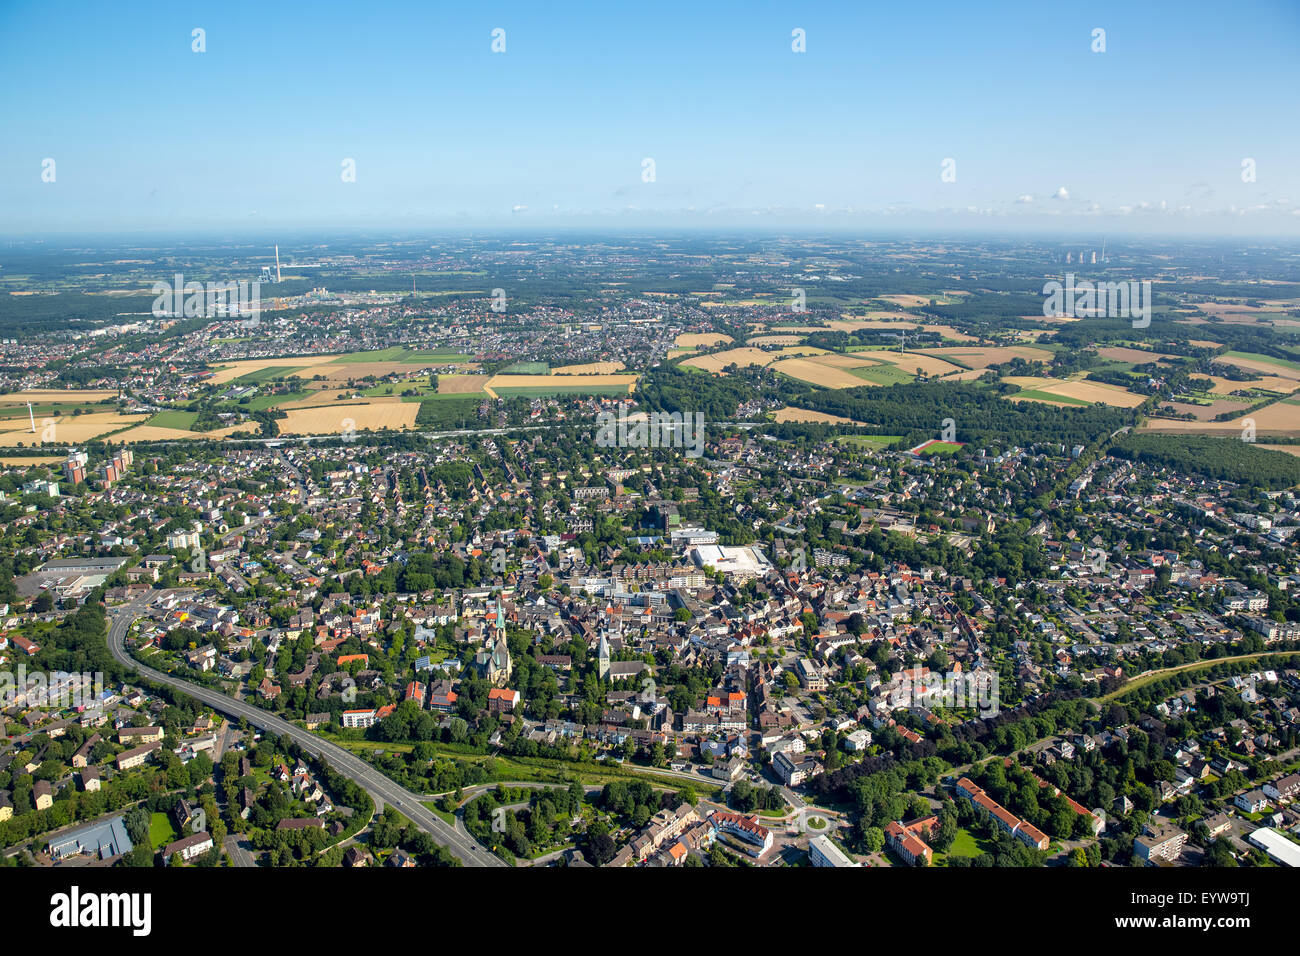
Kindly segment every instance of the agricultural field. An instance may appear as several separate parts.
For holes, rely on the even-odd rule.
[[[1174,357],[1166,354],[1119,346],[1098,347],[1097,352],[1100,357],[1113,361],[1135,365],[1140,365],[1169,360]]]
[[[626,365],[621,361],[602,361],[590,363],[557,367],[551,370],[552,375],[605,375],[614,374],[623,370]]]
[[[1230,365],[1244,370],[1295,381],[1300,381],[1300,363],[1269,356],[1237,351],[1229,351],[1217,357],[1215,361],[1221,364]]]
[[[63,456],[43,456],[29,457],[0,455],[0,466],[9,467],[17,467],[59,464],[65,460]]]
[[[1237,400],[1221,399],[1203,404],[1199,404],[1188,402],[1162,402],[1159,409],[1172,408],[1176,413],[1193,415],[1197,421],[1208,421],[1220,415],[1236,411],[1241,411],[1248,403]]]
[[[198,412],[168,409],[157,413],[148,420],[148,425],[168,429],[190,431],[198,416]]]
[[[517,361],[500,370],[502,374],[515,375],[527,375],[542,376],[546,375],[551,371],[549,366],[546,362],[534,361]]]
[[[1027,400],[1059,405],[1078,405],[1101,404],[1123,408],[1134,408],[1143,403],[1144,397],[1115,386],[1084,380],[1065,380],[1034,376],[1007,376],[1001,380],[1019,386],[1022,391],[1007,397],[1012,400]]]
[[[638,377],[630,374],[584,375],[528,375],[496,374],[484,386],[485,392],[494,397],[536,397],[574,395],[618,396],[631,394]]]
[[[950,291],[926,295],[904,294],[895,294],[878,296],[880,300],[907,308],[915,308],[927,306],[933,301],[940,305],[950,305],[959,302],[961,298],[970,294],[969,292],[959,291]]]
[[[439,375],[437,382],[437,395],[471,395],[482,394],[484,387],[491,377],[483,374],[458,374],[454,375]]]
[[[217,369],[209,380],[216,385],[234,382],[250,384],[276,377],[295,375],[307,381],[320,375],[329,383],[342,383],[372,375],[377,377],[414,372],[423,367],[445,365],[478,366],[469,361],[470,357],[456,353],[439,353],[417,352],[400,347],[393,347],[388,349],[331,356],[306,356],[234,361]]]
[[[338,403],[308,408],[287,409],[287,417],[278,421],[280,432],[284,434],[329,434],[343,432],[351,421],[351,428],[358,432],[364,431],[399,430],[414,427],[420,404],[412,402],[370,400],[355,404]]]
[[[49,416],[45,419],[37,418],[35,434],[31,431],[30,420],[26,414],[19,416],[0,420],[0,447],[32,446],[42,444],[59,445],[80,444],[144,421],[149,415],[123,415],[116,412],[98,412],[76,416]]]
[[[147,423],[131,428],[112,436],[112,442],[127,444],[158,441],[202,440],[218,440],[223,439],[237,432],[242,432],[249,435],[258,435],[260,426],[254,422],[247,422],[242,424],[229,426],[207,432],[198,432],[182,429],[162,427]]]
[[[839,389],[857,387],[867,383],[855,374],[851,367],[821,362],[816,359],[800,358],[784,359],[773,366],[773,370],[801,381],[822,387]],[[873,363],[863,361],[860,365],[866,367]],[[837,359],[848,358],[845,356],[832,356]]]
[[[1274,392],[1281,394],[1289,394],[1300,387],[1300,382],[1278,376],[1269,376],[1253,381],[1236,381],[1216,376],[1193,373],[1188,377],[1193,381],[1211,383],[1206,392],[1215,395],[1230,395],[1239,391],[1249,392],[1255,390]]]
[[[729,336],[719,333],[684,333],[677,335],[674,341],[675,346],[690,348],[709,347],[720,344],[729,343],[734,340]]]
[[[776,423],[786,423],[793,422],[800,423],[841,424],[858,425],[863,424],[852,419],[831,414],[787,406],[772,413],[773,419]]]
[[[721,373],[724,368],[729,365],[765,367],[789,355],[814,355],[827,354],[826,350],[807,347],[787,347],[777,351],[767,351],[755,348],[740,347],[717,353],[702,355],[683,361],[681,365],[692,367],[715,374]]]
[[[0,406],[19,406],[25,410],[28,401],[34,405],[53,404],[72,406],[98,403],[117,398],[117,392],[113,390],[30,389],[25,391],[0,395]]]
[[[1300,399],[1287,399],[1254,410],[1230,420],[1221,422],[1188,421],[1154,418],[1149,419],[1137,430],[1157,433],[1239,437],[1246,431],[1248,419],[1253,421],[1256,435],[1261,436],[1273,435],[1277,436],[1300,437]]]
[[[921,354],[952,363],[957,363],[972,370],[983,370],[995,365],[1006,364],[1018,358],[1028,362],[1040,362],[1050,364],[1054,354],[1046,349],[1027,346],[1010,346],[1008,347],[942,347],[917,350],[917,354]]]
[[[887,352],[880,355],[883,360],[913,375],[923,374],[931,378],[936,378],[963,370],[940,357],[945,349],[931,349],[912,352]]]

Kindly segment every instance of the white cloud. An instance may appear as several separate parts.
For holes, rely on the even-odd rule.
[[[1069,200],[1069,193],[1066,187],[1062,186],[1053,194],[1053,198],[1059,200]]]

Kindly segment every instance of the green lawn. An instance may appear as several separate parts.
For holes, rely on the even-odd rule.
[[[948,856],[959,856],[973,858],[977,857],[983,852],[974,836],[967,829],[961,828],[958,833],[947,853]]]
[[[156,812],[151,815],[150,828],[150,842],[153,849],[159,850],[181,838],[168,814]]]

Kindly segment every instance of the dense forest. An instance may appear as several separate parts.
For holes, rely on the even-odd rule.
[[[1233,438],[1146,434],[1128,434],[1115,443],[1109,450],[1114,456],[1151,465],[1168,467],[1181,472],[1201,475],[1207,478],[1275,490],[1290,487],[1300,483],[1300,457],[1269,449]]]

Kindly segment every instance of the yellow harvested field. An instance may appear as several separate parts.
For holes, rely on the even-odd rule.
[[[584,364],[562,366],[551,370],[553,375],[603,375],[617,373],[625,368],[625,364],[621,361],[602,361]]]
[[[975,342],[980,340],[977,337],[961,332],[950,326],[944,325],[923,325],[922,330],[926,332],[939,335],[943,338],[955,341],[964,342]]]
[[[1226,354],[1217,357],[1214,361],[1221,364],[1227,365],[1273,377],[1294,380],[1300,380],[1300,370],[1294,369],[1280,363],[1276,363],[1255,359],[1234,357]]]
[[[768,351],[756,348],[743,347],[706,355],[702,355],[686,360],[681,364],[696,367],[708,372],[717,373],[729,365],[765,367],[791,354],[810,355],[826,354],[826,350],[809,347],[788,347],[775,351]]]
[[[147,419],[150,415],[119,415],[115,413],[97,413],[83,416],[63,416],[53,419],[50,424],[38,416],[36,433],[31,433],[29,420],[20,419],[9,419],[0,423],[0,429],[6,429],[0,433],[0,446],[14,447],[20,444],[27,447],[39,444],[64,445],[82,443]],[[49,441],[44,440],[48,433]]]
[[[893,294],[880,296],[877,298],[905,307],[915,307],[928,305],[932,298],[939,298],[936,296],[926,296],[907,294]]]
[[[1098,355],[1109,360],[1137,364],[1144,364],[1171,359],[1169,355],[1162,353],[1145,351],[1138,349],[1116,346],[1097,348]]]
[[[936,356],[946,350],[936,349],[916,352],[881,352],[873,354],[885,361],[913,374],[924,374],[930,377],[937,377],[960,371],[958,367]]]
[[[784,346],[797,345],[803,338],[798,335],[765,335],[748,339],[749,343],[759,346],[770,345],[780,345]]]
[[[794,422],[799,423],[852,424],[863,424],[852,419],[840,416],[788,406],[774,412],[774,421],[778,423]]]
[[[669,360],[685,356],[695,354],[698,349],[684,348],[671,348],[666,353],[666,358]]]
[[[1275,376],[1268,376],[1250,381],[1236,381],[1216,376],[1193,373],[1188,377],[1193,380],[1211,382],[1213,386],[1207,390],[1214,395],[1229,395],[1237,391],[1247,391],[1253,389],[1277,392],[1281,394],[1290,394],[1300,388],[1300,382],[1292,379]]]
[[[485,388],[492,393],[501,388],[530,388],[566,385],[625,386],[630,395],[638,376],[631,374],[577,375],[534,375],[496,374],[486,383]]]
[[[60,463],[65,460],[62,456],[44,457],[0,456],[0,466],[11,467],[19,467],[35,465],[47,465]]]
[[[943,347],[918,350],[918,354],[922,354],[946,360],[950,359],[972,369],[981,370],[991,366],[1008,363],[1018,358],[1031,362],[1051,363],[1054,354],[1045,349],[1028,346],[1010,346],[1008,347]]]
[[[239,431],[256,436],[259,432],[259,426],[255,421],[240,425],[230,426],[208,432],[198,432],[160,426],[140,425],[111,437],[114,443],[120,442],[127,444],[158,441],[198,440],[219,440]]]
[[[715,345],[734,341],[730,336],[719,333],[682,333],[675,338],[674,344],[681,347],[710,347]]]
[[[1279,451],[1296,456],[1300,456],[1300,445],[1287,445],[1265,444],[1261,447],[1272,450]],[[0,463],[4,460],[0,458]]]
[[[1220,343],[1208,340],[1189,340],[1189,344],[1198,348],[1207,348],[1212,349],[1222,347],[1222,343]]]
[[[818,386],[838,389],[877,384],[855,376],[845,369],[825,364],[815,359],[799,358],[788,358],[772,366],[775,371]]]
[[[820,364],[838,368],[854,368],[887,364],[881,361],[877,356],[885,353],[866,352],[866,353],[839,354],[833,353],[820,356],[813,360]]]
[[[1184,434],[1239,437],[1244,433],[1247,420],[1253,420],[1256,436],[1277,436],[1300,437],[1300,404],[1289,400],[1278,402],[1228,421],[1220,422],[1202,422],[1153,418],[1144,424],[1140,430],[1168,434]]]
[[[224,384],[245,375],[267,368],[283,368],[291,370],[300,377],[309,378],[310,374],[306,374],[302,371],[314,365],[330,364],[311,357],[293,357],[291,358],[240,360],[221,367],[216,370],[209,381],[215,384]]]
[[[437,394],[474,394],[482,392],[491,376],[481,375],[438,375]]]
[[[287,418],[278,420],[280,431],[285,434],[304,434],[321,435],[341,433],[350,427],[357,432],[401,429],[413,427],[420,407],[418,402],[368,402],[361,404],[338,404],[313,408],[299,408],[288,410]]]
[[[75,390],[53,389],[33,389],[25,391],[0,395],[0,405],[25,405],[29,402],[36,404],[64,403],[68,404],[83,403],[91,403],[117,397],[117,392],[112,390]]]
[[[973,381],[979,379],[988,371],[984,369],[976,369],[966,370],[964,369],[941,377],[943,381]]]
[[[1072,399],[1123,408],[1132,408],[1142,404],[1145,398],[1121,388],[1096,382],[1080,380],[1062,380],[1048,377],[1028,376],[1007,376],[1002,380],[1021,387],[1049,395],[1059,396],[1063,399]],[[1045,401],[1039,397],[1009,395],[1011,400]],[[1073,404],[1065,400],[1062,404]],[[1054,404],[1048,400],[1045,404]]]

